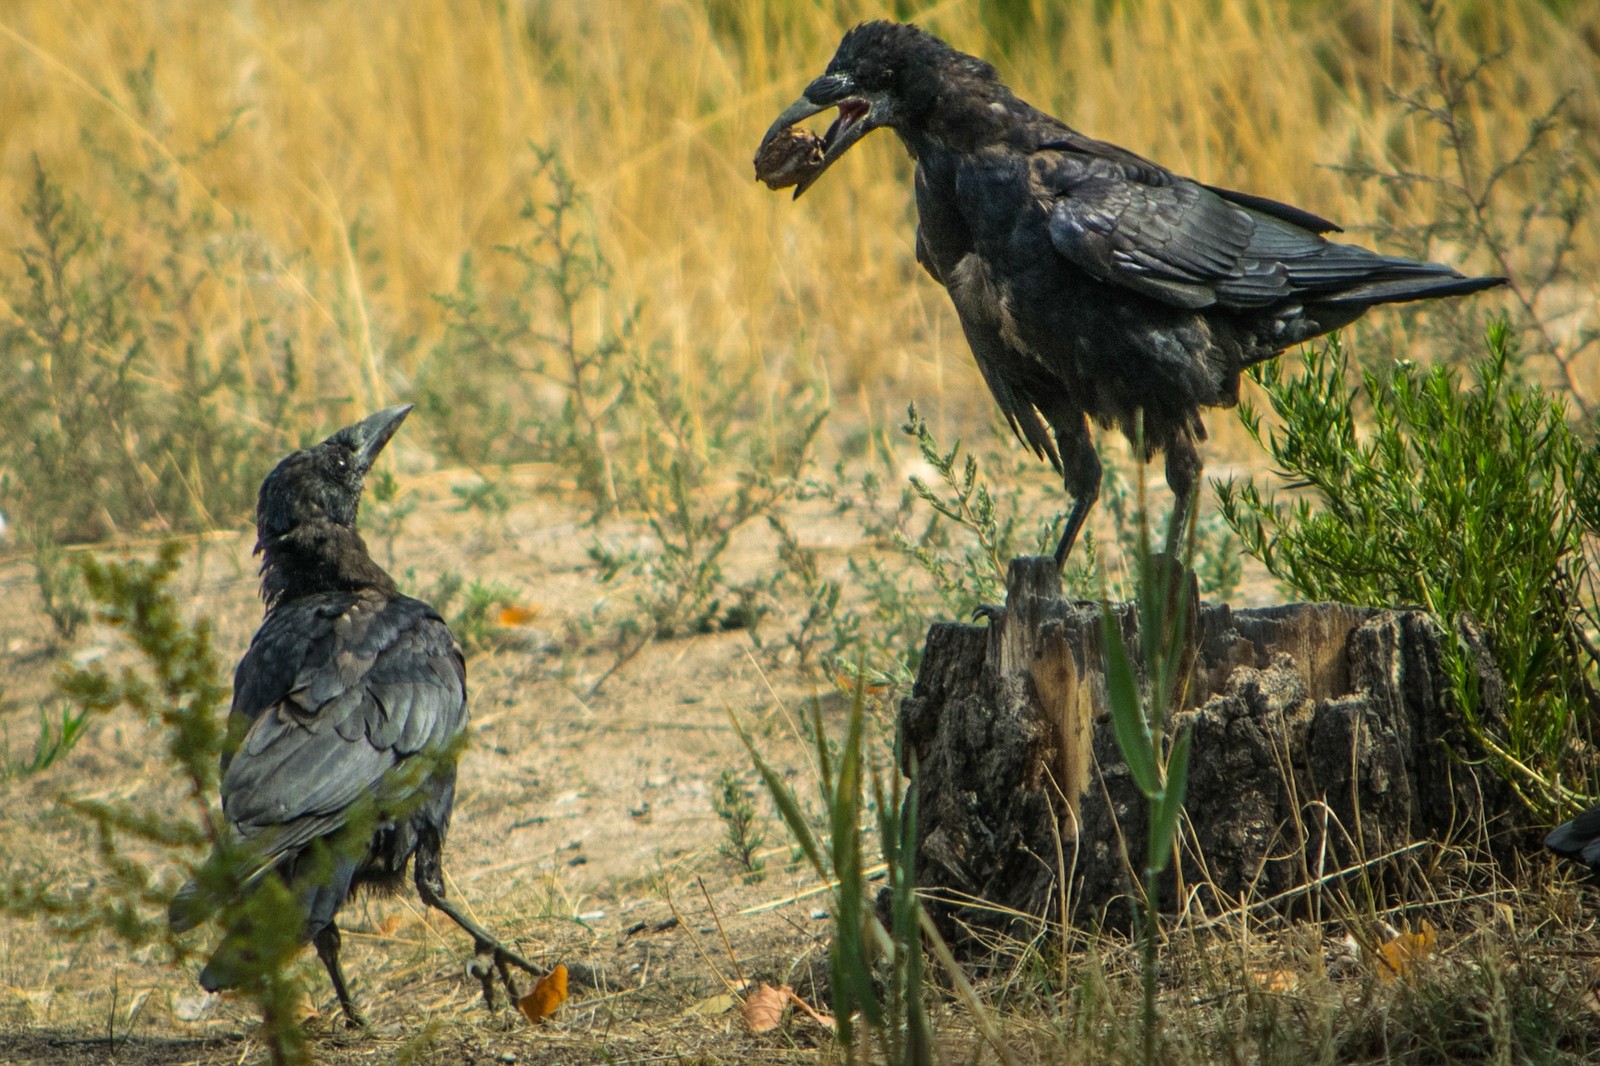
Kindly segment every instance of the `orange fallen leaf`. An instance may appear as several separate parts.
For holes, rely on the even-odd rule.
[[[302,985],[294,992],[291,1014],[295,1021],[300,1024],[319,1018],[321,1014],[310,994]]]
[[[1261,990],[1271,993],[1281,994],[1294,991],[1298,985],[1298,975],[1293,971],[1278,969],[1265,971],[1259,971],[1252,974],[1253,980]]]
[[[391,914],[380,921],[376,927],[376,931],[379,935],[388,937],[396,934],[404,923],[405,919],[399,914]]]
[[[568,995],[567,968],[559,963],[546,975],[538,979],[529,993],[522,997],[518,1003],[519,1008],[531,1022],[540,1022],[551,1016],[566,1000]]]
[[[776,988],[763,981],[755,990],[747,994],[741,1008],[744,1020],[752,1033],[761,1033],[775,1029],[780,1025],[784,1011],[793,995],[791,989],[787,986]]]
[[[1417,933],[1402,933],[1380,946],[1377,971],[1381,980],[1388,983],[1405,976],[1420,963],[1431,955],[1436,945],[1437,935],[1435,928],[1427,920],[1423,920]]]
[[[514,605],[504,605],[498,613],[497,620],[499,625],[508,627],[528,624],[536,618],[539,612],[539,606],[525,607]]]

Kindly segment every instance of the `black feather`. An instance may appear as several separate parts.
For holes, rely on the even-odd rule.
[[[917,259],[949,291],[987,385],[1018,435],[1061,469],[1075,504],[1056,556],[1063,561],[1099,489],[1100,471],[1088,433],[1089,419],[1132,433],[1141,413],[1146,450],[1167,452],[1167,479],[1185,513],[1200,470],[1201,410],[1237,402],[1239,371],[1290,346],[1348,323],[1375,304],[1460,295],[1503,283],[1501,278],[1467,278],[1445,265],[1384,256],[1321,236],[1339,228],[1315,214],[1268,198],[1197,183],[1117,146],[1085,136],[1016,97],[989,65],[912,26],[879,21],[862,24],[846,34],[827,69],[828,89],[795,115],[853,100],[868,105],[873,125],[893,128],[916,162]],[[1045,447],[1043,420],[1057,447]]]
[[[394,888],[415,856],[418,891],[435,907],[439,861],[452,814],[459,739],[468,725],[465,667],[461,650],[441,616],[429,604],[400,594],[390,576],[370,557],[355,524],[365,473],[410,408],[395,408],[373,416],[281,461],[262,484],[256,517],[266,616],[236,670],[229,733],[238,743],[222,757],[221,803],[240,877],[278,876],[305,910],[302,939],[316,942],[347,1015],[356,1017],[339,971],[336,917],[351,894],[362,887]],[[211,991],[247,981],[254,966],[249,929],[229,928],[199,979]],[[191,882],[174,899],[170,917],[175,929],[190,928],[227,900],[201,900],[199,886]],[[353,810],[370,805],[372,820],[358,829],[349,824]]]

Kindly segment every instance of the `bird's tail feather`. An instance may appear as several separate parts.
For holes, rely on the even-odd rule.
[[[247,893],[275,864],[276,856],[264,860],[257,856],[246,862],[237,862],[228,875],[228,883],[238,889],[238,893],[230,892],[226,898],[216,890],[203,887],[203,879],[208,882],[212,880],[204,870],[184,884],[175,894],[169,904],[168,913],[169,926],[174,933],[188,932],[207,920],[231,900]]]
[[[342,814],[305,818],[284,826],[275,826],[245,839],[230,829],[211,856],[175,894],[168,908],[169,927],[176,933],[187,932],[208,919],[225,906],[248,894],[266,873],[274,868],[289,854],[303,848],[312,841],[338,828],[345,818]]]
[[[236,916],[199,976],[199,984],[209,992],[232,988],[262,971],[262,952],[281,952],[286,944],[301,945],[331,923],[349,896],[359,863],[349,856],[332,856],[332,868],[316,869],[320,857],[303,854],[279,872],[290,881],[296,905],[269,909],[249,909]]]
[[[1333,307],[1364,307],[1380,304],[1465,295],[1503,284],[1508,280],[1502,277],[1468,277],[1453,273],[1443,276],[1429,274],[1373,279],[1334,292],[1317,294],[1313,301],[1319,305]]]

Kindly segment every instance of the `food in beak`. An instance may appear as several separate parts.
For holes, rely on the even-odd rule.
[[[799,184],[817,173],[822,168],[825,142],[818,135],[800,127],[788,127],[774,136],[759,149],[754,161],[756,178],[775,191]]]

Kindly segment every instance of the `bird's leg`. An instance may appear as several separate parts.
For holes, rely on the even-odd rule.
[[[1077,414],[1057,424],[1053,419],[1062,466],[1065,488],[1074,497],[1074,503],[1054,556],[1058,568],[1062,568],[1099,494],[1102,470],[1089,433],[1086,420],[1082,414]]]
[[[1061,538],[1054,553],[1054,558],[1058,569],[1064,569],[1065,563],[1081,529],[1094,502],[1092,498],[1076,497]]]
[[[500,977],[513,1006],[520,997],[509,969],[509,965],[515,965],[531,975],[539,975],[540,971],[530,962],[507,947],[446,899],[437,841],[430,848],[426,839],[416,852],[415,881],[419,896],[424,904],[440,911],[473,937],[475,955],[490,955],[494,970]],[[483,986],[485,1004],[494,1010],[493,973],[486,969],[476,972]]]
[[[355,1006],[346,985],[339,959],[341,936],[336,924],[331,921],[312,937],[315,949],[329,976],[347,1023],[352,1028],[366,1027],[367,1022]]]
[[[490,956],[511,1001],[515,1003],[520,997],[508,965],[514,965],[537,977],[541,971],[530,962],[506,946],[441,896],[423,890],[421,894],[424,903],[439,910],[472,936],[476,954]],[[493,1009],[492,980],[485,973],[482,977],[486,1004]]]
[[[1167,535],[1166,552],[1175,560],[1180,560],[1190,520],[1196,484],[1203,467],[1197,448],[1188,436],[1180,435],[1166,449],[1165,471],[1168,484],[1174,494],[1174,508]]]

